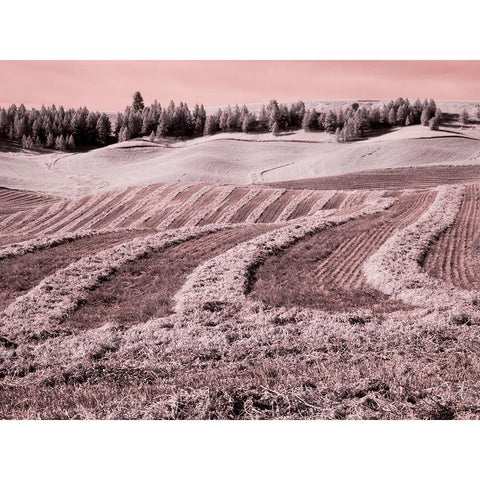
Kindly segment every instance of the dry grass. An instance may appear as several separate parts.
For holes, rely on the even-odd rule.
[[[260,225],[217,232],[157,252],[153,252],[133,262],[128,263],[116,271],[114,275],[97,287],[74,312],[65,319],[63,325],[74,330],[98,327],[106,323],[118,323],[124,325],[131,325],[173,313],[173,296],[182,286],[187,276],[201,263],[220,254],[239,243],[273,229],[273,226],[260,226]]]
[[[453,224],[459,212],[465,187],[450,187],[444,186],[437,188],[438,193],[432,206],[415,222],[403,229],[396,231],[365,263],[363,268],[367,281],[375,288],[391,297],[412,305],[428,308],[430,312],[434,311],[449,318],[454,323],[480,323],[477,293],[458,289],[429,276],[422,270],[421,265],[427,251],[432,242],[443,232]]]
[[[63,318],[76,308],[79,302],[83,301],[91,290],[125,263],[138,259],[153,250],[157,250],[201,236],[226,227],[218,226],[186,229],[171,230],[134,239],[104,250],[94,255],[86,256],[45,278],[36,286],[24,295],[19,297],[0,314],[2,332],[3,336],[13,339],[27,342],[69,333],[59,324]]]
[[[60,237],[52,239],[40,239],[36,242],[28,242],[24,249],[19,243],[18,248],[9,247],[4,258],[1,258],[2,253],[0,248],[0,312],[19,296],[24,294],[46,277],[80,259],[134,238],[152,233],[148,231],[118,231],[120,232],[102,233],[96,234],[96,232],[83,238],[76,238],[72,236]]]
[[[360,308],[368,308],[378,313],[406,307],[399,302],[390,301],[387,296],[369,286],[364,280],[362,273],[362,264],[395,230],[412,222],[426,210],[434,197],[426,192],[413,194],[402,197],[389,210],[353,220],[345,224],[334,227],[311,236],[275,256],[268,257],[255,273],[255,280],[252,284],[251,298],[273,306],[317,308],[328,311],[348,310],[353,311]]]
[[[176,296],[177,311],[205,308],[206,304],[217,304],[221,305],[238,302],[248,292],[255,269],[260,264],[269,256],[276,254],[280,251],[289,247],[306,236],[347,222],[359,217],[377,212],[387,208],[394,203],[394,199],[384,198],[375,202],[366,204],[363,208],[328,217],[329,211],[323,211],[305,218],[291,221],[288,225],[273,232],[267,233],[249,241],[241,243],[228,251],[204,263],[192,273]]]
[[[419,265],[428,247],[446,228],[447,252],[458,250],[459,239],[463,256],[475,238],[473,188],[469,187],[458,216],[462,195],[459,189],[440,188],[434,203],[429,191],[398,193],[395,203],[388,192],[290,192],[269,189],[177,184],[111,193],[94,211],[73,212],[72,203],[52,221],[45,206],[42,211],[50,229],[58,221],[65,228],[82,228],[93,224],[97,215],[101,224],[159,223],[171,218],[170,225],[192,225],[253,215],[256,221],[290,219],[286,225],[217,226],[167,231],[133,241],[125,241],[136,232],[114,232],[58,245],[27,243],[13,257],[0,260],[0,275],[8,301],[31,289],[3,313],[0,340],[0,418],[311,419],[479,419],[479,322],[471,315],[473,294],[449,286],[424,274]],[[407,307],[386,295],[392,293],[400,300],[420,299],[419,308]],[[366,275],[376,288],[366,285],[361,263],[373,253]],[[437,264],[442,253],[434,242]],[[172,313],[174,297],[178,301],[176,313]],[[191,202],[182,211],[183,200]]]
[[[330,317],[305,311],[271,310],[257,313],[241,309],[235,312],[204,313],[189,317],[170,317],[171,327],[162,329],[163,318],[126,332],[112,328],[95,331],[88,350],[72,343],[61,358],[62,348],[56,344],[39,346],[22,365],[17,363],[16,368],[33,371],[22,378],[9,377],[1,385],[0,417],[5,418],[95,418],[218,419],[318,418],[329,419],[452,419],[480,418],[478,379],[480,364],[478,360],[478,327],[455,326],[435,317],[425,317],[416,311],[414,315],[366,318],[364,323],[350,321],[348,316]]]

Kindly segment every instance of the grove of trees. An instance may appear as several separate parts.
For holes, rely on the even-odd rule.
[[[66,110],[61,106],[57,108],[54,104],[50,107],[43,106],[39,109],[27,109],[23,104],[19,106],[13,105],[8,108],[0,108],[0,138],[21,142],[23,147],[28,149],[43,148],[50,148],[60,150],[72,150],[85,149],[107,145],[111,139],[111,122],[105,113],[89,111],[86,107]]]
[[[172,100],[165,108],[156,101],[149,106],[145,106],[141,93],[135,91],[132,104],[122,113],[118,113],[113,128],[106,113],[92,112],[85,107],[66,110],[61,106],[43,107],[39,109],[26,109],[23,105],[0,109],[0,137],[20,142],[26,149],[45,148],[70,151],[97,147],[138,137],[146,136],[152,141],[171,137],[185,139],[222,132],[270,132],[276,136],[284,132],[302,129],[309,132],[322,131],[335,134],[339,142],[348,142],[368,136],[378,130],[418,124],[437,129],[441,121],[441,113],[433,100],[416,100],[413,104],[407,99],[399,98],[380,106],[362,107],[357,102],[343,109],[318,111],[314,108],[308,110],[302,100],[288,105],[272,100],[257,111],[251,111],[245,106],[228,106],[208,115],[203,105],[196,104],[192,110],[184,101],[176,105]]]
[[[158,139],[167,137],[188,138],[204,135],[211,135],[221,132],[255,132],[259,133],[270,132],[275,136],[287,131],[302,129],[306,131],[323,131],[337,135],[338,140],[344,142],[355,140],[369,135],[376,130],[416,124],[421,124],[437,129],[441,121],[441,113],[434,100],[416,100],[413,104],[407,99],[399,98],[382,106],[360,107],[358,103],[353,103],[349,108],[319,112],[314,109],[306,109],[305,103],[301,101],[293,103],[289,106],[273,100],[262,106],[258,112],[252,112],[245,106],[229,106],[207,115],[203,105],[196,105],[191,111],[186,103],[181,102],[177,106],[173,101],[164,109],[156,102],[148,107],[137,107],[144,104],[140,92],[136,92],[132,106],[127,107],[123,114],[118,114],[114,133],[119,142],[141,136]]]

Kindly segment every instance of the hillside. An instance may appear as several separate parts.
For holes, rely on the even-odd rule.
[[[0,186],[48,192],[65,195],[92,193],[100,190],[165,182],[200,182],[244,185],[332,176],[364,171],[430,165],[478,165],[480,161],[479,129],[477,125],[462,129],[456,124],[435,132],[420,125],[393,130],[383,135],[347,144],[337,144],[334,136],[323,133],[307,133],[301,131],[276,137],[270,134],[222,134],[181,142],[158,144],[139,139],[116,144],[84,153],[67,154],[61,153],[36,154],[23,152],[0,152]]]

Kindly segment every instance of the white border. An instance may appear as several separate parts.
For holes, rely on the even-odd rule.
[[[383,0],[329,0],[247,0],[227,2],[223,0],[183,0],[169,1],[137,0],[130,2],[111,0],[85,0],[67,3],[62,0],[11,0],[2,4],[0,31],[0,59],[7,59],[293,59],[478,59],[478,14],[473,0],[457,0],[453,3],[428,0],[406,0],[390,2]]]
[[[385,422],[338,421],[202,422],[143,422],[127,421],[93,422],[8,422],[2,424],[2,478],[89,479],[139,479],[154,478],[177,479],[301,479],[314,478],[337,479],[403,479],[407,478],[432,479],[472,478],[471,473],[477,473],[477,442],[470,441],[478,431],[476,422]]]
[[[272,1],[248,0],[229,2],[216,0],[161,2],[138,0],[128,3],[109,0],[84,0],[80,2],[12,0],[2,6],[0,30],[0,59],[454,59],[478,59],[478,20],[473,1],[456,0],[443,7],[440,2],[412,0],[396,1]],[[478,422],[281,422],[1,422],[2,478],[130,478],[186,478],[190,479],[281,478],[370,478],[470,478],[476,470]]]

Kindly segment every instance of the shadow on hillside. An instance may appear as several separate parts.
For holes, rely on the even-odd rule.
[[[22,151],[22,148],[20,143],[12,141],[3,139],[1,140],[0,141],[0,152],[4,153],[13,152],[18,152]]]
[[[298,131],[298,130],[296,131],[290,131],[284,132],[280,132],[276,135],[279,137],[295,135]]]
[[[378,137],[394,131],[399,129],[401,127],[385,127],[381,128],[376,128],[369,131],[365,137],[361,137],[357,140],[364,140],[366,139]]]
[[[79,153],[85,153],[96,149],[103,148],[100,146],[91,147],[83,146],[77,147],[74,151],[66,150],[58,150],[42,147],[31,149],[27,149],[23,148],[20,142],[13,141],[5,139],[0,139],[0,153],[17,153],[22,152],[27,153],[33,155],[38,155],[50,153],[66,154]]]
[[[460,131],[457,131],[460,129],[455,130],[451,130],[444,128],[438,128],[438,132],[454,134],[455,135],[466,135]],[[453,126],[449,126],[450,129]],[[453,128],[456,128],[454,125]]]

